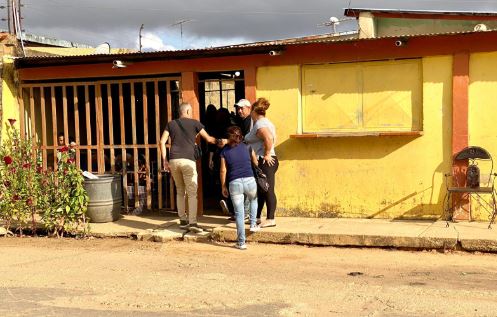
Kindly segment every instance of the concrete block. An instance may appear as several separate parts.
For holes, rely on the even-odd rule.
[[[153,231],[146,230],[148,231],[139,232],[137,235],[137,240],[140,241],[154,241],[154,235]]]
[[[153,241],[158,242],[166,242],[174,240],[181,240],[185,231],[178,229],[165,229],[163,230],[158,230],[153,232]]]
[[[205,231],[201,233],[196,233],[188,232],[183,236],[183,240],[187,242],[209,242],[211,239],[211,233],[209,232],[205,232]]]
[[[481,239],[462,239],[460,240],[461,246],[462,248],[467,251],[491,252],[497,252],[497,240]]]

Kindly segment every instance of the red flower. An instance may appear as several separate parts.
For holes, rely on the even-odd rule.
[[[20,200],[20,196],[16,194],[16,195],[13,196],[12,199],[14,202]]]
[[[13,126],[15,124],[16,120],[16,119],[11,118],[9,119],[8,120],[11,126]]]
[[[70,149],[66,146],[64,146],[57,151],[61,152],[66,152]]]
[[[12,157],[8,156],[4,156],[4,158],[3,159],[5,164],[8,165],[12,164],[13,160]]]
[[[11,184],[10,181],[4,181],[4,186],[8,188],[8,186],[9,188]]]
[[[29,163],[25,163],[21,166],[25,169],[26,169],[30,168],[31,164]]]
[[[70,157],[67,161],[67,163],[71,164],[75,162],[75,159],[71,158]]]
[[[32,200],[33,199],[29,198],[26,200],[26,202],[28,206],[32,206],[33,204]]]
[[[37,172],[40,173],[43,171],[43,167],[42,166],[38,166],[37,168]]]

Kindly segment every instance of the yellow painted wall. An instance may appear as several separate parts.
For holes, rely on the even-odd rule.
[[[9,124],[8,119],[12,118],[18,120],[16,125],[19,129],[19,109],[17,99],[17,89],[14,83],[15,72],[14,71],[13,59],[9,56],[3,56],[2,87],[2,101],[1,132],[1,140],[4,140],[6,136],[6,125]]]
[[[469,98],[469,116],[468,120],[469,136],[469,145],[484,147],[494,158],[497,167],[497,71],[497,52],[490,53],[475,53],[470,55],[470,73]],[[487,220],[489,214],[475,201],[472,203],[473,217],[482,220]],[[480,171],[481,175],[489,173],[489,166],[483,163],[479,163]],[[473,197],[472,200],[477,200],[477,197]]]
[[[441,214],[444,192],[443,173],[450,170],[451,158],[451,122],[452,58],[448,56],[426,58],[422,59],[423,84],[423,121],[424,135],[417,137],[400,136],[394,137],[352,137],[309,139],[293,139],[288,136],[298,132],[300,126],[299,115],[301,104],[301,66],[262,67],[257,70],[257,97],[267,97],[271,103],[267,116],[277,127],[277,142],[276,151],[280,161],[280,167],[277,173],[276,187],[278,199],[277,214],[325,217],[335,216],[344,217],[411,218],[435,217]]]

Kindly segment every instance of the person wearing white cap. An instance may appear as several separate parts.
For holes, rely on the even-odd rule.
[[[251,111],[251,104],[249,100],[245,99],[240,99],[235,105],[237,108],[237,115],[239,116],[240,120],[238,125],[242,131],[242,134],[245,136],[250,130],[253,124],[252,125],[252,120],[250,115]]]
[[[239,118],[237,121],[237,125],[241,130],[243,136],[248,134],[253,125],[252,119],[250,115],[251,113],[251,104],[249,100],[245,99],[240,99],[235,105],[237,114]],[[230,200],[226,200],[222,199],[220,203],[221,208],[224,214],[230,215],[229,219],[233,221],[235,220],[234,207]],[[246,210],[248,210],[248,202],[246,202]]]

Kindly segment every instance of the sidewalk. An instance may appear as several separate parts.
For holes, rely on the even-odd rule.
[[[494,229],[487,229],[488,223],[476,222],[469,222],[451,223],[447,229],[445,221],[388,220],[382,219],[307,218],[287,217],[278,217],[277,226],[272,228],[265,228],[254,234],[247,233],[248,242],[289,244],[289,243],[319,246],[383,247],[423,249],[444,249],[448,250],[459,249],[468,251],[497,252],[497,223]],[[234,242],[236,238],[235,224],[220,216],[204,216],[199,219],[199,224],[207,230],[202,234],[189,233],[179,228],[177,217],[155,216],[139,216],[125,215],[116,222],[109,223],[91,224],[92,235],[98,237],[136,237],[140,240],[147,240],[161,242],[173,240],[202,241],[225,241]]]

